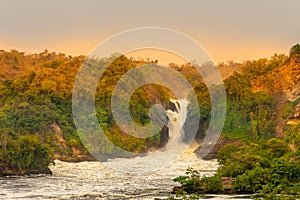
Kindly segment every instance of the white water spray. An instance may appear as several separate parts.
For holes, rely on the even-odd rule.
[[[69,198],[86,196],[91,197],[99,195],[104,198],[115,199],[153,199],[156,197],[166,197],[166,192],[170,191],[175,184],[172,179],[180,175],[184,175],[186,168],[191,167],[200,171],[202,175],[212,175],[218,166],[217,161],[205,161],[198,158],[193,152],[198,146],[194,144],[190,148],[181,140],[184,134],[183,127],[186,117],[188,101],[184,100],[171,100],[176,107],[175,111],[169,110],[166,111],[169,120],[168,124],[170,139],[166,146],[162,149],[158,151],[150,153],[143,157],[138,157],[127,159],[121,158],[109,160],[104,166],[102,162],[92,162],[70,163],[63,162],[56,160],[54,166],[50,166],[53,173],[52,179],[46,178],[44,180],[51,189],[39,189],[39,193],[43,194],[43,199],[47,199],[49,195],[52,198],[57,196]],[[183,155],[180,148],[188,148]],[[153,173],[149,173],[144,176],[146,172],[152,172],[160,167],[161,168]],[[137,172],[144,175],[136,176]],[[68,188],[73,188],[72,193]],[[121,173],[121,171],[131,173]],[[180,154],[176,154],[177,150]],[[108,167],[111,164],[112,168]],[[118,169],[119,171],[113,170]]]
[[[157,170],[165,167],[169,165],[182,156],[183,152],[189,149],[189,145],[184,143],[183,140],[184,132],[183,128],[187,115],[187,107],[189,103],[187,100],[183,99],[179,100],[175,100],[171,99],[170,101],[175,105],[175,111],[170,109],[166,111],[169,120],[167,125],[169,130],[169,140],[166,146],[159,150],[149,153],[145,156],[137,157],[128,159],[120,158],[110,160],[106,164],[110,166],[115,169],[125,172],[136,174],[143,174]],[[199,159],[195,156],[193,156],[194,159]]]
[[[187,107],[189,102],[188,101],[184,99],[182,100],[178,100],[170,99],[170,100],[175,106],[176,110],[174,111],[170,110],[170,109],[166,111],[167,115],[169,119],[167,127],[168,127],[169,131],[169,135],[171,143],[169,142],[167,146],[168,148],[172,142],[175,143],[179,143],[183,142],[181,141],[183,137],[184,133],[183,126],[185,122],[187,114]]]

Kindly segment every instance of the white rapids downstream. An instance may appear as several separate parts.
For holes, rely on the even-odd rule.
[[[154,157],[163,164],[166,157],[172,157],[172,152],[180,145],[185,145],[180,140],[182,133],[182,129],[186,116],[187,101],[179,100],[179,104],[175,103],[177,111],[176,113],[168,109],[167,114],[170,120],[168,125],[170,138],[171,142],[167,144],[163,151],[154,152],[144,157],[139,157],[127,159],[123,158],[110,160],[106,163],[96,162],[89,162],[69,163],[55,160],[55,164],[50,166],[53,175],[41,175],[18,177],[8,177],[0,179],[0,199],[91,199],[167,199],[167,193],[171,191],[173,186],[177,185],[172,179],[178,176],[184,175],[186,168],[191,167],[200,171],[202,175],[210,176],[214,173],[218,166],[216,160],[206,161],[199,159],[193,152],[197,146],[191,146],[182,156],[174,158],[175,161],[160,169],[144,175],[140,175],[122,172],[122,169],[128,165],[135,166],[132,170],[139,170],[146,166],[151,165]],[[237,199],[240,198],[236,196],[220,195],[213,195],[212,199]]]

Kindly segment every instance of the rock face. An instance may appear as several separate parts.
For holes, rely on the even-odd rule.
[[[286,124],[291,125],[296,125],[300,123],[300,102],[299,104],[295,106],[292,112],[286,121]]]
[[[296,117],[297,118],[299,112],[296,107],[292,112],[290,117],[289,115],[288,118],[282,116],[281,114],[286,105],[287,105],[291,102],[295,102],[296,100],[300,98],[300,63],[299,56],[294,56],[285,64],[279,67],[274,68],[273,70],[263,75],[258,77],[251,82],[253,87],[253,91],[263,91],[270,94],[274,96],[277,101],[276,111],[278,115],[276,122],[277,126],[276,127],[276,136],[282,138],[283,138],[285,134],[284,131],[285,124],[294,125],[297,123]],[[294,115],[295,117],[291,116]]]
[[[277,110],[276,108],[279,117],[278,117],[276,129],[276,133],[277,137],[279,137],[283,138],[285,134],[284,135],[284,130],[286,127],[286,125],[293,126],[300,124],[300,102],[296,105],[294,107],[290,112],[290,114],[286,117],[285,118],[281,117],[282,107],[283,109],[284,105],[289,105],[290,103],[291,102],[283,101],[282,102],[278,102],[277,106]]]
[[[300,61],[294,58],[291,58],[291,60],[282,66],[275,68],[271,71],[259,77],[254,80],[252,80],[252,85],[254,89],[254,91],[263,91],[271,94],[275,96],[276,97],[285,98],[290,101],[294,101],[300,98]]]
[[[169,130],[167,126],[165,125],[162,129],[160,133],[160,147],[164,147],[167,143],[169,139]]]
[[[291,114],[290,119],[300,120],[300,102],[294,109],[293,113]]]
[[[95,161],[95,158],[88,154],[84,154],[80,148],[74,146],[72,147],[68,147],[65,140],[63,136],[63,133],[58,125],[58,124],[55,123],[51,125],[51,131],[53,134],[56,141],[56,143],[55,143],[60,150],[62,152],[58,153],[55,153],[54,155],[54,159],[57,159],[62,161],[71,162],[91,161]],[[71,150],[72,151],[72,155],[65,153]]]

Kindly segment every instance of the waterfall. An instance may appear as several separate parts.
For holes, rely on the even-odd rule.
[[[182,139],[184,134],[183,126],[185,122],[187,115],[187,107],[189,102],[186,100],[185,99],[179,100],[170,99],[170,103],[174,104],[175,106],[175,111],[171,110],[173,109],[168,109],[166,112],[167,115],[169,120],[167,126],[169,130],[169,136],[171,141],[175,139],[177,139],[176,141],[177,143],[181,143],[183,141],[179,140]],[[171,142],[170,144],[169,142],[167,146],[170,146]]]
[[[189,103],[186,99],[176,100],[170,98],[170,103],[174,105],[173,108],[175,109],[171,109],[166,110],[168,121],[167,126],[169,130],[169,138],[168,142],[165,147],[156,151],[152,152],[136,157],[128,159],[121,158],[113,159],[106,163],[108,165],[115,169],[126,172],[131,173],[135,173],[142,174],[150,172],[166,167],[179,158],[180,158],[189,147],[189,145],[183,142],[184,131],[183,128],[187,115],[187,107]]]
[[[169,129],[169,141],[164,148],[138,157],[130,158],[121,158],[113,159],[105,163],[95,162],[68,163],[55,160],[56,165],[49,166],[54,176],[46,177],[40,181],[31,178],[25,180],[30,181],[28,185],[33,186],[33,194],[38,193],[43,195],[43,199],[52,199],[56,197],[70,198],[95,197],[114,199],[126,198],[127,199],[152,199],[165,197],[167,192],[174,186],[173,178],[184,175],[186,168],[191,167],[200,171],[201,175],[211,176],[218,167],[216,160],[206,161],[198,158],[193,152],[198,146],[195,143],[190,146],[182,142],[184,134],[183,128],[187,115],[187,107],[189,102],[186,99],[176,100],[171,99],[172,108],[165,111],[168,117],[167,125]],[[40,187],[40,182],[46,183],[47,189]],[[1,179],[0,181],[0,189],[5,192],[10,187],[1,188]],[[16,186],[23,185],[23,182]],[[25,190],[18,190],[19,193]],[[125,172],[127,173],[120,173],[120,171]],[[232,197],[227,198],[232,200]],[[186,150],[184,153],[182,149]]]

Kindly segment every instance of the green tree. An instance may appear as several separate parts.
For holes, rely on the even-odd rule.
[[[289,56],[291,57],[295,57],[296,55],[300,54],[300,44],[298,43],[292,47],[289,52]]]

